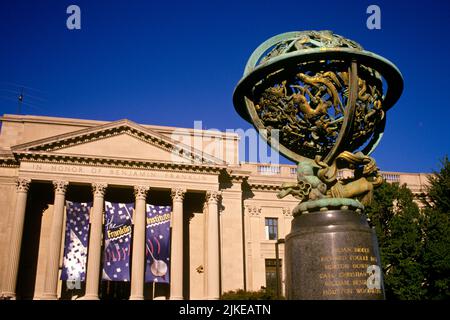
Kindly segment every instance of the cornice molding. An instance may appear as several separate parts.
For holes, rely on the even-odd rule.
[[[216,165],[181,163],[169,162],[159,162],[141,159],[133,159],[106,157],[75,155],[48,153],[44,152],[22,152],[17,154],[19,161],[23,161],[39,163],[59,164],[76,165],[95,166],[110,167],[128,169],[155,170],[162,171],[197,173],[206,173],[219,175],[225,168],[226,166]]]
[[[241,183],[241,184],[248,180],[249,176],[250,178],[251,172],[249,171],[244,171],[239,169],[241,168],[228,168],[226,169],[226,173],[230,178],[231,182],[236,183]]]
[[[33,151],[50,152],[90,142],[104,139],[123,134],[126,134],[140,140],[169,152],[193,162],[204,164],[214,164],[225,165],[226,163],[222,160],[209,155],[205,155],[202,151],[193,149],[189,146],[182,144],[181,142],[175,141],[161,134],[125,119],[98,126],[67,133],[14,146],[10,149],[14,153],[20,153]]]
[[[10,149],[0,149],[0,167],[17,167],[19,166],[19,162],[16,159],[14,155]]]
[[[67,118],[57,117],[41,116],[25,115],[5,114],[0,117],[0,121],[7,122],[32,123],[56,125],[72,126],[80,128],[90,128],[111,123],[111,121],[90,120],[86,119]],[[178,127],[144,124],[139,123],[138,125],[162,134],[170,134],[175,130],[179,131],[184,134],[197,135],[199,130],[203,137],[217,137],[219,136],[225,139],[227,138],[238,141],[240,137],[236,134],[230,136],[230,133],[219,132],[205,129],[201,130],[190,128],[182,128]]]
[[[248,186],[249,185],[251,190],[266,191],[277,191],[281,190],[281,183],[278,185],[261,182],[248,182]]]
[[[16,159],[12,158],[2,159],[0,157],[0,167],[15,168],[19,168],[20,166],[20,164]]]
[[[230,174],[231,181],[234,183],[239,183],[241,184],[245,182],[249,177],[249,175],[244,175]]]

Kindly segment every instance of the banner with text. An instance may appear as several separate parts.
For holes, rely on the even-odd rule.
[[[102,279],[110,281],[130,281],[130,270],[129,265],[132,234],[132,214],[134,210],[134,203],[124,204],[126,203],[113,203],[105,201],[105,225],[104,240],[105,238],[103,257],[103,264]]]
[[[89,232],[89,223],[90,209],[92,206],[92,202],[86,203],[82,203],[66,201],[66,217],[65,240],[64,250],[63,265],[61,276],[61,280],[68,281],[85,281],[87,256]]]
[[[146,259],[145,282],[169,283],[170,263],[170,219],[172,210],[171,206],[157,206],[146,204]]]

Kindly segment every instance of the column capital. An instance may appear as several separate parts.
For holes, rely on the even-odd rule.
[[[288,217],[292,217],[292,212],[289,208],[285,207],[283,209],[282,207],[282,212],[283,216]]]
[[[262,208],[257,206],[251,205],[246,205],[245,207],[247,210],[247,214],[250,216],[256,217],[260,216]]]
[[[208,203],[217,203],[220,201],[222,194],[222,192],[220,191],[211,190],[206,192],[206,199]]]
[[[94,196],[99,196],[104,197],[108,184],[104,183],[92,183],[92,189]]]
[[[137,185],[135,186],[134,187],[134,193],[136,200],[145,200],[147,196],[147,192],[148,192],[150,188],[149,186],[141,185]]]
[[[17,191],[22,192],[26,192],[29,190],[30,182],[31,184],[31,179],[27,178],[19,177],[16,180],[16,185]]]
[[[172,188],[171,191],[171,196],[174,202],[175,201],[183,201],[186,191],[186,189],[182,188]]]
[[[67,187],[69,183],[68,181],[56,180],[58,181],[53,181],[53,183],[54,189],[56,194],[65,194]]]

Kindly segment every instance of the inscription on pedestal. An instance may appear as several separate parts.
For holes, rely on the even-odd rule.
[[[292,231],[286,238],[286,287],[288,299],[352,299],[357,300],[370,299],[383,299],[384,295],[378,250],[374,238],[373,230],[368,226],[365,216],[350,210],[334,210],[301,215],[293,218]]]
[[[370,266],[374,266],[378,269],[378,262],[376,257],[372,255],[370,248],[366,247],[344,247],[336,249],[334,256],[320,256],[321,267],[321,271],[318,275],[321,283],[324,288],[322,291],[322,296],[329,297],[344,295],[363,295],[372,294],[377,295],[381,294],[381,288],[374,277],[380,276],[372,273]]]

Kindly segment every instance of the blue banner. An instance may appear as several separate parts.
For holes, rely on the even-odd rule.
[[[68,281],[85,281],[87,256],[89,232],[89,215],[92,202],[88,203],[81,203],[66,201],[66,217],[65,240],[64,250],[63,265],[61,276],[61,280]]]
[[[124,204],[126,203],[113,203],[105,201],[105,227],[104,238],[105,240],[104,247],[102,279],[110,281],[130,281],[130,268],[129,266],[132,235],[132,214],[134,210],[134,203]]]
[[[145,282],[169,283],[170,263],[170,228],[171,206],[157,206],[146,204],[146,261]]]

